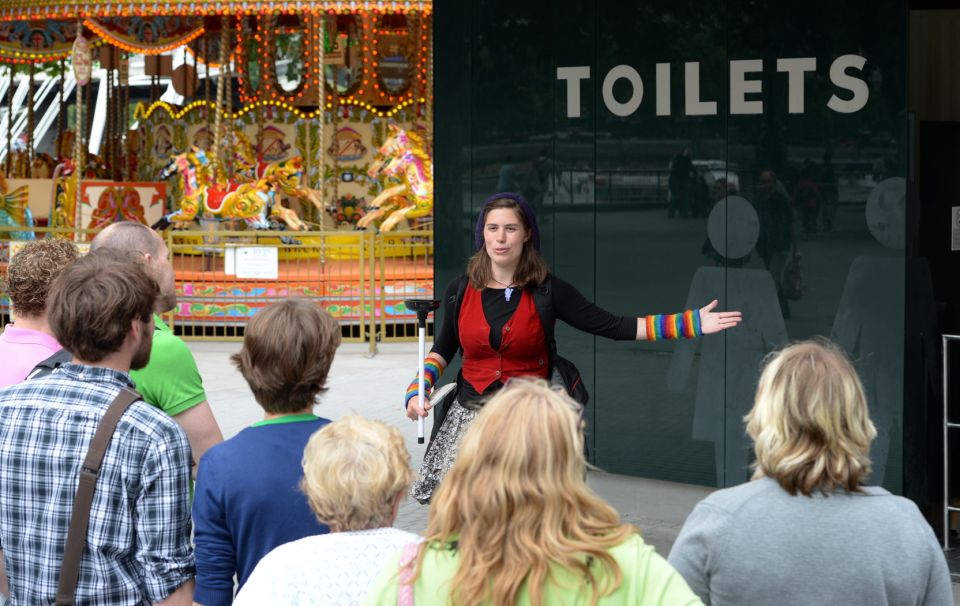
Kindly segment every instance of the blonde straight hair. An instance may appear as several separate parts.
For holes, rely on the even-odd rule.
[[[427,533],[427,547],[421,548],[418,573],[428,547],[456,540],[460,566],[450,584],[452,604],[514,605],[525,584],[533,606],[542,605],[545,585],[551,580],[551,566],[560,566],[587,580],[591,593],[590,605],[617,589],[623,577],[608,549],[620,544],[636,532],[635,527],[621,523],[619,514],[585,485],[585,461],[583,455],[583,440],[575,402],[553,390],[542,380],[513,380],[486,404],[466,434],[458,452],[456,463],[439,487],[432,502]]]
[[[828,495],[840,487],[849,492],[859,491],[861,483],[871,470],[869,448],[877,433],[870,418],[862,384],[854,368],[842,351],[825,338],[796,343],[770,356],[761,375],[753,408],[744,418],[747,432],[753,441],[756,458],[754,479],[766,476],[772,477],[793,496],[799,492],[809,497],[816,489]]]

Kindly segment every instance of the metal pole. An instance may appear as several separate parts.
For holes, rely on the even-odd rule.
[[[949,442],[948,412],[949,392],[949,340],[948,335],[943,335],[942,339],[943,389],[943,490],[943,535],[944,550],[949,550],[949,460],[948,456]]]
[[[949,342],[954,341],[960,341],[960,335],[949,335],[945,333],[942,337],[943,383],[943,508],[943,536],[944,550],[950,550],[950,513],[960,513],[960,508],[950,506],[949,501],[950,497],[949,480],[949,429],[960,429],[960,423],[950,423],[949,412]]]
[[[424,405],[424,371],[425,345],[426,317],[426,312],[422,313],[418,312],[418,358],[421,362],[418,366],[418,403],[421,411]],[[424,416],[418,416],[418,431],[417,436],[419,445],[424,443]]]
[[[418,299],[411,299],[404,302],[407,309],[417,312],[418,326],[419,359],[418,372],[418,403],[421,411],[423,410],[425,398],[425,381],[424,377],[425,369],[425,344],[426,322],[428,314],[439,307],[440,302],[436,300]],[[418,415],[418,444],[424,444],[424,417]]]

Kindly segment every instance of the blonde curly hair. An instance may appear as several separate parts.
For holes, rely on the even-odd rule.
[[[390,525],[394,504],[399,496],[407,490],[411,481],[410,457],[399,430],[380,422],[351,414],[329,424],[312,435],[305,449],[302,462],[304,472],[301,487],[319,521],[337,532],[371,529]]]

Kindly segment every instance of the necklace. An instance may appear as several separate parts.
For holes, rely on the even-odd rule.
[[[515,289],[516,284],[512,282],[510,284],[506,284],[495,279],[491,277],[492,280],[498,284],[505,287],[504,294],[505,300],[509,302],[513,293]]]

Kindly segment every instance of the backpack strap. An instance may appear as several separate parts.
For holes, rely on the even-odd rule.
[[[555,339],[555,322],[556,318],[553,304],[552,285],[552,278],[549,274],[545,281],[536,287],[533,293],[535,306],[544,332],[548,348],[551,370],[553,361],[557,354],[557,347]]]
[[[453,304],[453,328],[456,341],[459,347],[459,353],[462,360],[463,354],[463,348],[460,344],[459,331],[459,315],[465,291],[469,281],[468,277],[465,274],[458,277],[456,294],[448,298],[448,303]]]
[[[72,354],[67,350],[62,348],[44,360],[36,364],[34,368],[29,372],[25,379],[32,379],[42,377],[50,374],[64,364],[70,363],[73,358]]]

